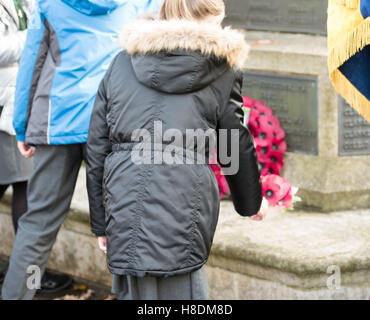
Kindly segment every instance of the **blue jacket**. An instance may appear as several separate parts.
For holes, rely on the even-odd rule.
[[[18,140],[33,145],[54,144],[52,145],[83,143],[87,141],[88,131],[92,110],[98,86],[111,62],[120,50],[117,39],[118,35],[124,24],[136,18],[138,14],[155,11],[159,9],[162,0],[37,0],[29,21],[27,38],[25,48],[21,58],[16,87],[14,117],[13,124]]]

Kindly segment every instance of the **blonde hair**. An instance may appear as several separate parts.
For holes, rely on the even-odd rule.
[[[225,6],[223,0],[164,0],[160,10],[160,19],[163,20],[179,19],[192,20],[196,20],[200,21],[208,17],[220,17],[222,21],[225,14]]]

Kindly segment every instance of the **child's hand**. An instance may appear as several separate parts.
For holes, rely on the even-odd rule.
[[[258,214],[257,214],[253,216],[251,216],[251,219],[255,221],[261,221],[266,217],[267,211],[268,210],[262,209],[261,209]]]
[[[263,205],[262,206],[259,212],[255,215],[251,217],[253,219],[251,220],[257,221],[261,221],[266,218],[267,214],[268,207]]]
[[[99,249],[103,251],[106,255],[107,251],[107,240],[106,236],[101,236],[103,237],[98,237],[98,243]]]
[[[260,211],[255,215],[251,217],[252,220],[257,221],[261,221],[266,217],[268,210],[268,203],[264,197]]]
[[[34,148],[36,147],[31,147],[26,144],[26,143],[22,141],[18,141],[17,144],[18,149],[22,156],[28,159],[33,157],[34,154],[36,149]]]

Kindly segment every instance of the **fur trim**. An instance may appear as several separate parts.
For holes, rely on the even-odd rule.
[[[129,55],[156,53],[164,50],[169,51],[180,49],[191,51],[200,51],[206,56],[214,55],[218,57],[226,58],[230,66],[234,67],[242,68],[248,55],[249,47],[245,40],[243,33],[228,28],[223,28],[219,25],[207,23],[199,23],[191,21],[179,20],[157,20],[153,21],[143,20],[136,20],[123,28],[119,38],[120,45]]]

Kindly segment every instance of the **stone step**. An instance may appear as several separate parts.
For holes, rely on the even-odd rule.
[[[324,214],[311,212],[281,211],[270,209],[268,217],[263,222],[255,222],[248,218],[239,217],[230,202],[223,202],[220,219],[209,263],[211,278],[216,278],[210,284],[212,293],[217,293],[214,298],[223,298],[225,294],[231,299],[305,299],[367,299],[370,295],[370,210],[362,210]]]

